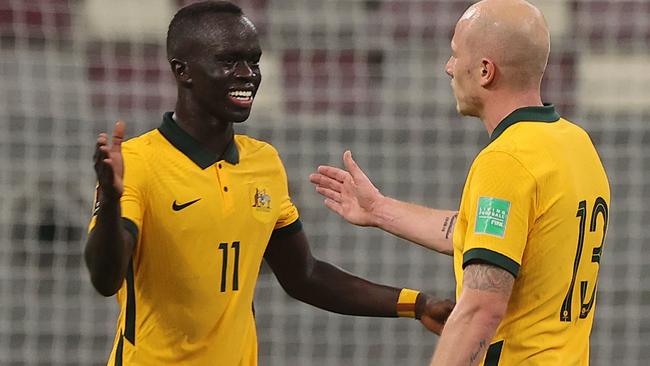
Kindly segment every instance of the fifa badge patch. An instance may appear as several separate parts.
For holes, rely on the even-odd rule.
[[[475,228],[475,233],[480,234],[486,234],[496,236],[502,238],[505,236],[505,231],[511,203],[508,201],[496,198],[488,197],[479,197]]]

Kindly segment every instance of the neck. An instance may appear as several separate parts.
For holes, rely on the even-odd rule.
[[[206,110],[202,108],[191,98],[183,98],[182,94],[179,90],[179,96],[177,102],[174,116],[177,124],[181,128],[201,144],[206,149],[214,153],[219,156],[224,152],[226,147],[234,136],[233,122],[224,122],[216,118]]]
[[[490,96],[490,100],[485,103],[482,112],[479,117],[485,126],[490,137],[493,131],[502,120],[514,111],[520,108],[532,106],[543,106],[539,90],[530,90],[532,91],[514,92],[503,92],[496,95]]]

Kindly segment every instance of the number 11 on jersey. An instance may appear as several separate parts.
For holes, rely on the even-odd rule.
[[[219,248],[222,252],[222,262],[221,279],[221,283],[220,292],[226,292],[227,288],[228,260],[229,243],[220,243]],[[236,241],[231,244],[231,248],[234,252],[233,266],[232,285],[232,291],[238,291],[238,271],[239,267],[240,247],[240,241]]]

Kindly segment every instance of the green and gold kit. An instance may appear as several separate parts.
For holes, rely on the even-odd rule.
[[[589,364],[589,337],[593,322],[599,266],[607,228],[610,193],[607,175],[592,142],[584,130],[559,116],[552,105],[518,109],[503,120],[493,132],[490,143],[477,157],[472,165],[464,187],[458,220],[454,233],[454,266],[457,283],[457,297],[462,292],[463,268],[468,264],[477,261],[501,267],[516,277],[506,315],[500,325],[487,353],[484,365],[545,365],[581,366]]]
[[[289,197],[285,170],[276,150],[270,145],[243,135],[236,135],[223,156],[218,157],[204,149],[175,123],[171,113],[166,113],[159,128],[125,142],[122,147],[125,168],[124,185],[121,207],[124,225],[136,239],[136,245],[124,284],[117,294],[120,309],[115,340],[108,365],[217,365],[250,366],[257,365],[257,343],[254,316],[252,308],[254,290],[263,254],[272,235],[288,235],[301,230],[298,212]],[[94,228],[96,217],[92,218],[89,229]]]

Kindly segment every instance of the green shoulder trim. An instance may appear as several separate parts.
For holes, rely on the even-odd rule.
[[[544,104],[544,106],[537,106],[525,107],[517,109],[504,118],[497,126],[492,133],[490,137],[491,142],[495,140],[509,127],[516,123],[524,121],[531,122],[557,122],[560,118],[559,114],[557,113],[553,104]]]
[[[471,261],[478,260],[497,266],[511,273],[516,279],[520,266],[519,264],[510,258],[500,253],[484,248],[473,248],[466,252],[463,257],[463,268],[465,268]]]
[[[277,229],[274,230],[271,236],[271,239],[275,239],[280,238],[287,237],[297,233],[302,230],[302,224],[299,218],[292,223],[288,225],[281,228]]]

